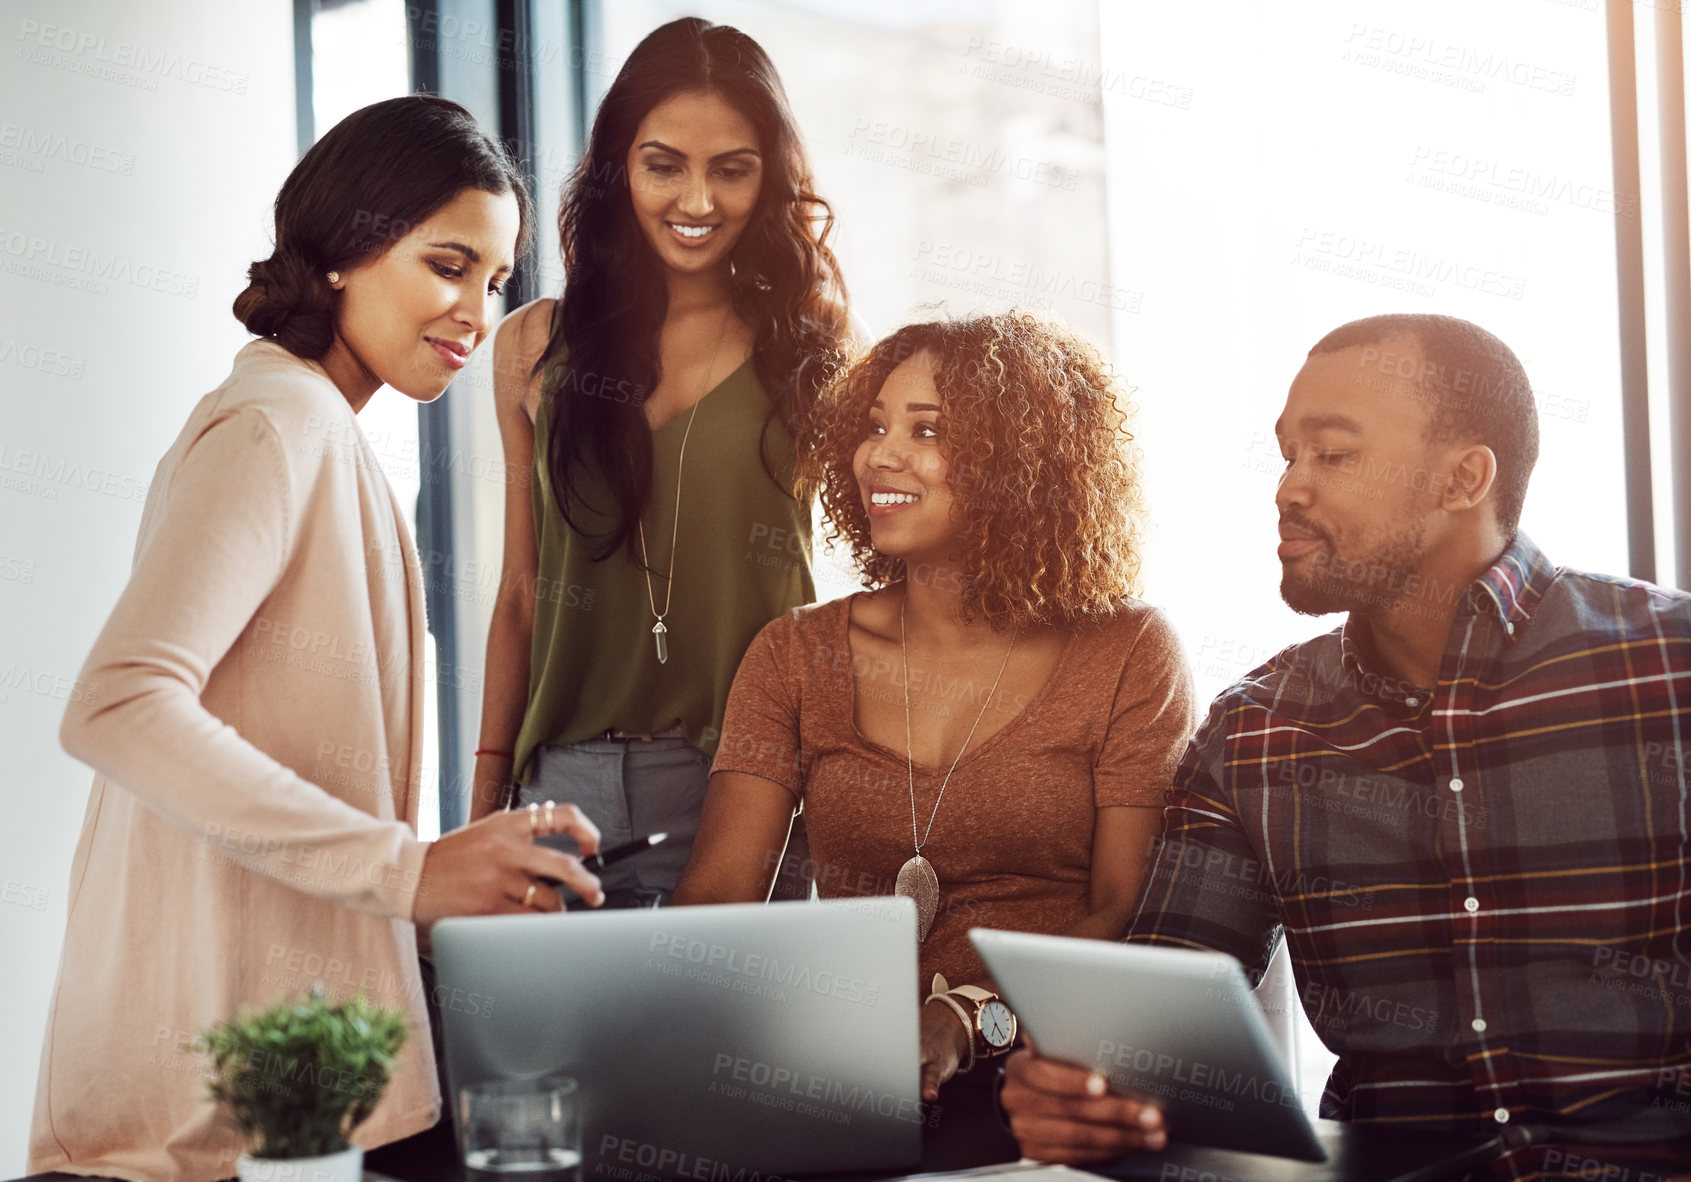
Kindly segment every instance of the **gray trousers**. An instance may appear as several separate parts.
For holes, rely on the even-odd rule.
[[[656,907],[668,902],[689,859],[708,782],[710,759],[683,738],[595,739],[564,745],[542,745],[534,752],[534,770],[527,784],[519,787],[515,808],[548,801],[574,804],[600,829],[602,849],[656,832],[668,833],[666,842],[609,867],[600,875],[608,907]],[[578,852],[573,838],[562,837],[546,842],[569,853]],[[573,892],[561,891],[567,908],[585,906]]]

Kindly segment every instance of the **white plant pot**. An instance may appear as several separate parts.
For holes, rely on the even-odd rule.
[[[241,1155],[236,1163],[240,1182],[361,1182],[363,1151],[361,1147],[353,1146],[339,1153],[315,1157],[284,1159],[261,1158],[246,1154]]]

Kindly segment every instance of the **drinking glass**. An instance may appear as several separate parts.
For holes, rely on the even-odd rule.
[[[531,1078],[483,1081],[460,1089],[458,1097],[466,1177],[471,1182],[581,1182],[581,1110],[577,1080],[558,1073]]]

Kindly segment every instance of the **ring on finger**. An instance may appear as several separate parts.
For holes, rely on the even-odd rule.
[[[537,884],[531,880],[528,886],[522,901],[522,905],[526,908],[532,906],[533,901],[537,890]]]
[[[554,821],[554,809],[555,805],[553,801],[547,800],[544,805],[544,817],[546,830],[549,835],[557,831]]]
[[[531,834],[531,839],[539,835],[539,820],[540,808],[539,804],[531,802],[527,807]]]

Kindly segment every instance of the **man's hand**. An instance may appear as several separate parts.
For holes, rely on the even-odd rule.
[[[1167,1143],[1161,1112],[1156,1106],[1108,1094],[1106,1079],[1095,1071],[1040,1057],[1029,1049],[1015,1052],[1006,1062],[1006,1081],[1000,1098],[1024,1156],[1045,1162],[1073,1164],[1110,1158],[1138,1149],[1158,1150]]]

